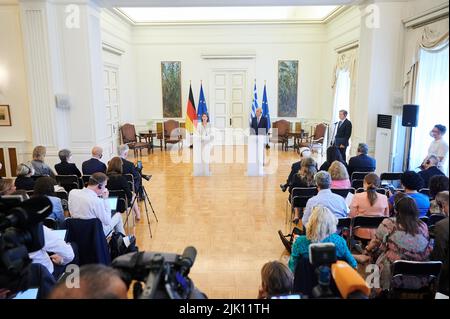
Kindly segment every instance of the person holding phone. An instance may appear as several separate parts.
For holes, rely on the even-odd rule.
[[[130,174],[133,176],[134,184],[134,188],[137,195],[139,199],[143,199],[142,182],[142,177],[140,173],[142,169],[142,162],[140,161],[137,162],[137,166],[135,166],[133,162],[127,160],[129,152],[129,146],[125,144],[119,145],[119,156],[122,160],[122,168],[123,174]]]

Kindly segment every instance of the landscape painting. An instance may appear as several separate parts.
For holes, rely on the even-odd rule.
[[[298,83],[298,60],[280,60],[278,63],[278,117],[297,117],[297,105]]]
[[[181,118],[182,114],[181,95],[181,62],[177,61],[162,61],[161,64],[162,93],[163,105],[163,118]]]

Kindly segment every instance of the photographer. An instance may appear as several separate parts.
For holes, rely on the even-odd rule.
[[[134,179],[134,187],[137,194],[140,198],[143,198],[142,194],[137,192],[141,190],[142,180],[142,178],[140,173],[133,163],[127,160],[129,149],[128,145],[124,144],[123,144],[119,146],[119,156],[121,157],[122,161],[122,166],[123,174],[132,174]]]

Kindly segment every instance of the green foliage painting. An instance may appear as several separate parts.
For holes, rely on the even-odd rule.
[[[163,118],[179,118],[182,116],[181,95],[181,62],[163,61],[161,63],[162,93],[163,101]]]
[[[278,62],[278,117],[297,117],[297,100],[298,78],[298,61],[294,60],[284,60]]]

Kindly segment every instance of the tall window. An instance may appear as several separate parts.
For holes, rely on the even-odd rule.
[[[414,168],[419,166],[427,155],[428,147],[433,140],[429,133],[435,124],[442,124],[449,128],[449,46],[448,46],[436,52],[430,52],[425,50],[421,50],[420,55],[418,77],[416,89],[416,102],[419,106],[419,115],[418,126],[413,129],[412,140],[410,152],[410,167]],[[444,139],[448,144],[449,140],[449,131],[444,135]],[[448,176],[448,160],[443,166]]]
[[[350,101],[350,90],[351,86],[350,73],[348,70],[340,70],[337,77],[335,95],[334,99],[333,114],[332,122],[338,121],[338,116],[339,110],[344,110],[349,111]],[[348,117],[350,119],[350,113]]]

